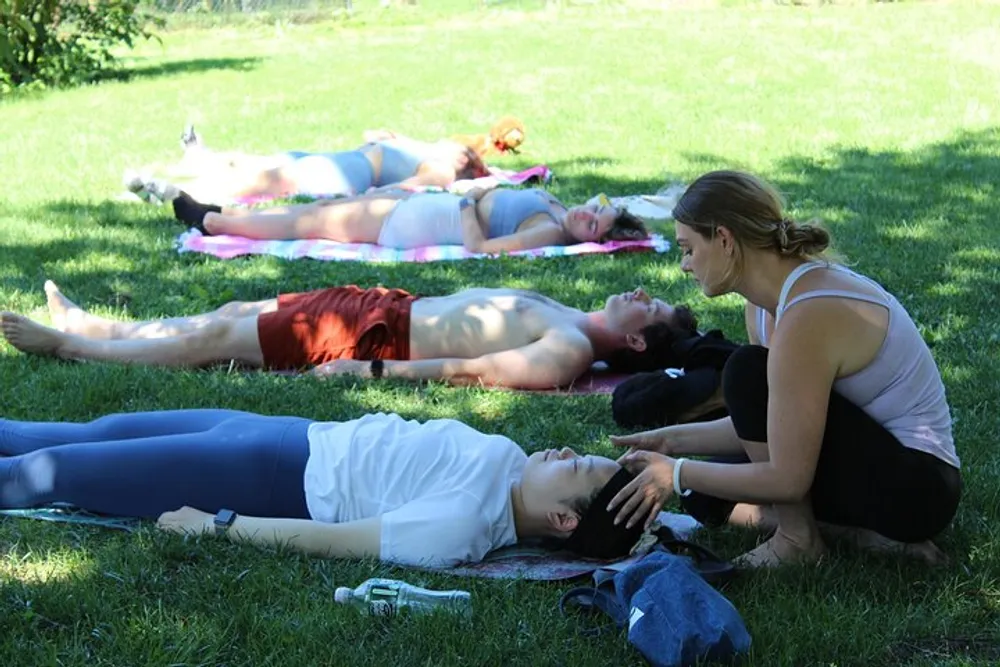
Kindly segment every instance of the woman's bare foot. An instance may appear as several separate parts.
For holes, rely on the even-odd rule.
[[[734,506],[728,521],[729,525],[756,529],[764,534],[772,534],[778,529],[778,522],[776,513],[772,505],[760,505],[745,503],[739,503]]]
[[[0,316],[0,329],[3,335],[9,343],[22,352],[45,355],[60,356],[60,351],[65,341],[65,334],[40,324],[20,315],[4,311]]]
[[[747,568],[764,568],[796,563],[805,563],[817,561],[822,557],[826,550],[825,544],[817,534],[808,540],[801,540],[787,535],[779,528],[775,535],[752,550],[735,559],[735,563],[740,567]]]
[[[862,550],[884,553],[893,553],[903,555],[926,563],[930,565],[939,565],[948,563],[948,556],[930,540],[917,543],[905,543],[890,539],[874,531],[867,529],[824,524],[819,525],[824,534],[841,539],[846,539]]]

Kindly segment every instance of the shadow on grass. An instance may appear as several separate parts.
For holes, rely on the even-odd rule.
[[[913,151],[872,151],[855,148],[839,149],[821,159],[794,157],[781,162],[777,183],[803,215],[818,214],[833,232],[837,246],[855,268],[881,282],[903,302],[944,364],[986,360],[983,354],[999,350],[1000,326],[992,315],[1000,308],[1000,255],[996,223],[1000,210],[1000,128],[963,133],[951,140],[932,144]],[[981,382],[992,376],[991,365],[983,363],[967,368]],[[997,401],[996,381],[982,385],[992,401]]]
[[[142,61],[136,61],[130,66],[112,74],[110,78],[128,81],[133,80],[167,77],[182,74],[189,74],[205,72],[216,70],[226,70],[244,72],[254,69],[262,62],[263,58],[255,56],[238,58],[205,58],[171,61],[148,65],[141,64]]]
[[[600,168],[619,164],[619,160],[605,156],[589,155],[554,161],[541,161],[553,172],[553,178],[547,187],[569,205],[581,203],[594,195],[602,192],[611,196],[654,193],[668,184],[661,178],[630,178],[610,177],[601,173]],[[522,159],[508,168],[521,170],[535,165],[530,162]]]
[[[994,665],[1000,663],[1000,640],[984,638],[956,637],[952,638],[940,637],[939,638],[904,641],[891,645],[888,650],[893,664],[908,664],[916,660],[925,660],[930,664],[936,664],[942,661],[961,660],[975,660]]]

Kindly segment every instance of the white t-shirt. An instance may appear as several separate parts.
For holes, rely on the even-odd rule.
[[[304,487],[307,506],[313,520],[336,523],[358,520],[381,515],[381,559],[404,564],[434,566],[481,560],[488,551],[517,542],[510,493],[511,485],[519,478],[528,457],[516,443],[501,435],[486,435],[458,421],[445,419],[422,422],[404,420],[399,415],[378,413],[347,422],[312,423],[308,431],[310,453],[305,470]]]

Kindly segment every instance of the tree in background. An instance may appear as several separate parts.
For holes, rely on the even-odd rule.
[[[162,26],[162,22],[138,8],[141,0],[0,0],[0,89],[10,89],[26,85],[61,86],[90,82],[104,77],[117,68],[118,62],[112,50],[122,45],[132,47],[137,40],[154,37],[151,29]]]

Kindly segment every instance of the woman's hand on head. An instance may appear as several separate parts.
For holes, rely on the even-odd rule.
[[[157,520],[157,527],[163,530],[183,535],[197,535],[214,532],[214,515],[196,509],[188,506],[184,506],[176,510],[162,513]]]
[[[612,435],[610,439],[612,444],[617,447],[628,448],[630,452],[638,450],[655,452],[666,455],[671,455],[672,441],[670,434],[670,426],[626,435]]]
[[[625,521],[628,528],[640,522],[644,522],[644,528],[649,528],[673,492],[673,459],[656,453],[645,451],[632,451],[618,459],[618,463],[637,476],[612,499],[608,507],[609,512],[619,508],[614,522],[619,523]]]

